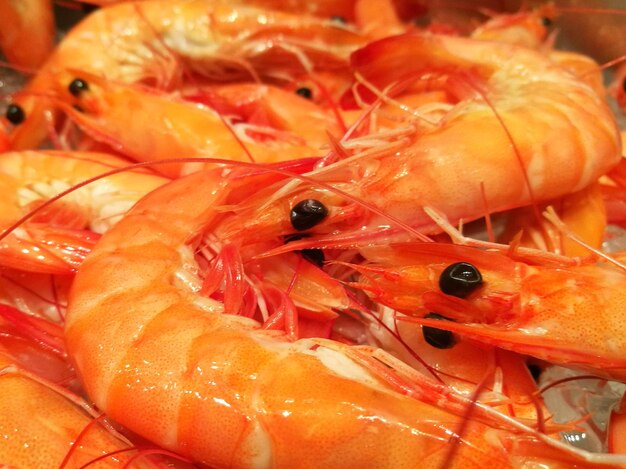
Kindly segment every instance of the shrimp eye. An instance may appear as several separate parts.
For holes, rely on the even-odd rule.
[[[25,119],[25,113],[23,109],[19,105],[13,104],[9,104],[6,110],[5,116],[9,122],[15,125],[21,124]]]
[[[325,257],[324,252],[320,249],[314,248],[309,249],[304,249],[300,251],[303,258],[307,260],[313,264],[321,268],[325,261]]]
[[[347,19],[342,16],[338,15],[334,15],[329,19],[333,22],[341,24],[347,24]]]
[[[309,229],[319,224],[328,214],[328,210],[322,202],[314,199],[306,199],[299,202],[291,209],[290,218],[291,223],[294,229],[301,231]]]
[[[79,78],[76,78],[69,84],[68,89],[71,94],[76,97],[80,97],[79,96],[83,91],[87,91],[89,88],[88,83],[83,80]]]
[[[449,265],[441,274],[439,280],[439,287],[443,293],[461,298],[464,298],[481,286],[483,282],[481,274],[476,267],[471,264],[463,262],[459,262]]]
[[[541,17],[541,22],[544,27],[548,27],[552,26],[553,22],[550,18],[546,17]]]
[[[451,331],[440,329],[430,326],[422,326],[422,333],[425,341],[432,346],[439,349],[448,349],[453,347],[456,343],[456,339],[454,335]],[[448,320],[449,319],[436,313],[429,313],[425,315],[425,319]]]
[[[295,91],[297,95],[298,95],[306,99],[312,99],[312,91],[310,88],[306,87],[300,87]]]

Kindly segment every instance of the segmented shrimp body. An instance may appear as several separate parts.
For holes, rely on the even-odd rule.
[[[166,181],[163,177],[139,171],[126,171],[97,181],[74,192],[68,196],[46,208],[0,242],[0,262],[1,266],[41,273],[62,274],[72,273],[89,251],[99,236],[114,223],[140,198]],[[7,229],[23,216],[43,203],[51,197],[88,179],[127,165],[124,160],[103,153],[48,151],[5,152],[0,159],[0,185],[3,196],[1,202],[0,228]]]
[[[10,136],[12,149],[33,148],[46,137],[45,112],[52,107],[46,97],[50,92],[54,75],[70,67],[128,83],[139,82],[169,89],[181,82],[184,73],[196,73],[218,80],[256,77],[257,75],[299,73],[318,67],[331,69],[345,67],[348,55],[364,42],[362,38],[343,24],[331,20],[272,11],[242,5],[238,6],[206,0],[190,0],[172,1],[155,0],[142,2],[126,2],[99,9],[72,29],[28,86],[13,98],[13,102],[22,108],[26,119],[13,128]]]
[[[67,346],[91,399],[112,418],[145,437],[201,463],[216,467],[414,467],[417,461],[424,467],[440,467],[446,460],[448,441],[464,418],[458,412],[465,408],[450,392],[415,375],[399,373],[378,361],[390,359],[383,353],[321,339],[287,341],[283,335],[261,329],[255,321],[236,316],[237,311],[225,311],[222,303],[200,296],[188,280],[199,271],[191,256],[200,233],[219,215],[215,208],[227,200],[230,188],[222,170],[197,173],[175,181],[146,196],[120,223],[106,233],[81,267],[72,290],[66,325]],[[482,407],[475,409],[487,422],[468,421],[450,467],[465,467],[471,463],[515,467],[525,456],[558,467],[574,463],[574,454],[531,432],[519,439],[507,424]]]
[[[348,228],[353,227],[355,237],[391,224],[389,220],[366,214],[345,197],[329,190],[330,186],[356,197],[423,232],[432,232],[438,229],[421,207],[427,205],[437,208],[453,222],[474,220],[486,214],[544,201],[584,188],[618,163],[621,157],[621,143],[615,119],[604,101],[595,91],[540,53],[510,45],[435,35],[403,35],[377,41],[355,52],[352,57],[353,66],[366,80],[381,88],[436,71],[448,75],[446,88],[457,103],[421,113],[397,128],[342,141],[349,157],[307,174],[327,187],[300,181],[267,190],[259,209],[253,201],[240,209],[242,215],[225,228],[225,233],[287,234],[294,231],[288,213],[302,199],[316,199],[326,207],[328,215],[306,230],[310,234],[349,237]]]

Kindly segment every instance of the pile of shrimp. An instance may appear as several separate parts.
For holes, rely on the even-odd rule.
[[[25,85],[1,91],[5,110],[0,118],[0,450],[0,466],[15,468],[155,467],[264,468],[309,468],[626,467],[626,293],[626,252],[609,248],[626,230],[626,169],[618,120],[626,108],[626,40],[613,42],[603,65],[581,53],[559,48],[559,21],[571,14],[602,14],[577,8],[575,0],[507,12],[455,6],[435,9],[411,0],[274,1],[170,0],[64,2],[63,7],[82,10],[81,19],[57,39],[51,0],[0,1],[0,46],[5,58],[3,75],[22,73]]]

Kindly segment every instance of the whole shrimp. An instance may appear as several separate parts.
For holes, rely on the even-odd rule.
[[[300,158],[317,154],[327,131],[339,134],[336,122],[304,98],[284,92],[273,91],[271,97],[283,98],[273,102],[272,107],[281,109],[283,113],[289,112],[289,104],[296,104],[308,111],[317,110],[318,116],[299,116],[299,111],[291,112],[294,130],[308,126],[314,130],[302,133],[275,127],[250,123],[239,123],[228,114],[224,115],[205,105],[187,101],[150,89],[113,83],[84,72],[74,71],[60,81],[58,93],[61,98],[61,109],[88,135],[100,142],[108,144],[120,153],[139,161],[152,161],[178,157],[219,157],[236,161],[253,161],[261,163],[271,163]],[[172,178],[199,169],[197,162],[191,164],[158,166],[154,169]],[[227,85],[231,90],[248,99],[254,99],[247,91],[256,90],[261,93],[260,85],[241,85]],[[234,97],[225,95],[229,90],[223,90],[222,98],[217,97],[217,106]],[[282,125],[280,115],[270,115],[278,125]],[[262,106],[255,106],[258,111]],[[282,95],[288,95],[291,100]]]
[[[437,72],[447,77],[444,87],[453,102],[413,112],[412,117],[397,127],[341,141],[343,159],[307,174],[309,179],[269,188],[261,194],[262,204],[252,200],[237,207],[238,215],[222,225],[219,232],[226,239],[255,232],[255,237],[283,235],[299,231],[311,235],[303,241],[286,246],[296,248],[315,242],[325,246],[354,244],[358,239],[367,240],[377,233],[392,233],[390,217],[424,233],[435,232],[439,229],[421,207],[432,206],[444,213],[452,222],[473,220],[487,214],[552,199],[585,188],[618,163],[621,157],[621,142],[615,119],[604,100],[591,88],[538,52],[516,46],[454,37],[412,34],[388,38],[372,43],[352,54],[352,62],[356,70],[369,82],[382,87]],[[316,207],[317,218],[302,214],[300,204],[307,200]],[[385,213],[384,218],[355,204],[354,197]],[[298,223],[300,217],[311,221]]]
[[[184,75],[196,74],[220,80],[304,71],[316,68],[345,68],[349,53],[362,44],[364,40],[345,25],[329,20],[207,0],[152,1],[126,2],[102,8],[90,15],[71,30],[37,74],[21,92],[15,95],[7,111],[7,123],[13,124],[9,137],[13,150],[35,148],[46,136],[51,103],[47,98],[54,75],[70,67],[122,82],[151,84],[164,89],[171,89],[180,83]]]
[[[91,255],[82,265],[72,289],[66,324],[67,346],[90,397],[106,414],[139,434],[197,462],[214,467],[414,467],[418,460],[421,467],[465,467],[469,464],[515,467],[529,460],[559,468],[595,460],[588,453],[577,452],[475,403],[473,420],[462,417],[469,404],[444,387],[436,385],[378,351],[321,339],[287,341],[284,335],[260,329],[258,322],[237,316],[238,310],[224,310],[225,304],[202,296],[185,280],[200,273],[192,255],[204,229],[221,216],[216,208],[230,199],[233,184],[220,168],[175,180],[145,197],[113,228],[104,235]],[[448,453],[450,437],[458,442],[452,459]]]
[[[129,171],[101,179],[48,206],[4,239],[0,245],[0,266],[41,273],[62,274],[72,273],[90,250],[98,236],[107,229],[142,196],[167,181],[164,177],[140,171]],[[128,164],[123,160],[108,154],[83,152],[43,151],[5,152],[0,159],[0,186],[3,196],[0,202],[0,227],[6,230],[23,216],[45,202],[49,198],[86,180]]]

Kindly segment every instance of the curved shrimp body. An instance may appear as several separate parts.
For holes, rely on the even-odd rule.
[[[389,219],[365,211],[328,186],[359,199],[424,233],[440,230],[423,210],[424,206],[436,207],[453,222],[474,220],[486,214],[549,200],[584,188],[618,163],[621,157],[621,142],[615,119],[605,102],[589,87],[539,53],[515,46],[446,36],[408,34],[374,42],[353,54],[352,61],[357,71],[368,81],[382,87],[433,72],[448,74],[447,92],[458,101],[441,116],[439,108],[430,122],[428,112],[392,131],[386,130],[342,142],[348,153],[348,158],[307,174],[313,181],[301,181],[268,189],[260,209],[254,201],[240,208],[240,216],[223,226],[223,236],[230,239],[238,233],[245,238],[292,233],[289,211],[303,199],[316,199],[326,207],[328,215],[306,231],[312,235],[308,241],[325,234],[347,241],[351,230],[355,237],[391,224]]]
[[[0,48],[9,61],[18,66],[33,70],[37,69],[46,60],[53,50],[54,42],[54,20],[51,0],[8,0],[0,2]]]
[[[452,321],[419,320],[419,323],[460,333],[465,337],[568,366],[588,370],[595,374],[624,380],[626,376],[626,323],[623,319],[626,279],[624,272],[611,264],[606,263],[587,265],[536,265],[514,260],[503,254],[463,246],[416,243],[376,252],[372,249],[365,250],[364,254],[372,263],[363,268],[363,286],[376,300],[410,316],[421,317],[430,312],[436,312]],[[466,262],[475,266],[482,275],[483,284],[464,299],[441,292],[439,279],[444,269],[456,262]]]
[[[143,436],[203,464],[215,467],[413,467],[418,459],[423,467],[439,467],[445,460],[449,435],[464,418],[427,403],[430,398],[445,406],[444,388],[419,389],[412,397],[397,391],[376,367],[359,364],[360,349],[320,339],[289,342],[283,336],[260,330],[257,322],[222,312],[224,305],[200,296],[179,279],[198,269],[189,263],[189,244],[216,215],[215,207],[225,202],[229,185],[221,170],[197,173],[174,181],[145,197],[130,213],[102,238],[93,252],[82,265],[72,289],[66,325],[67,346],[90,397],[107,415]],[[531,437],[519,443],[511,432],[475,422],[468,422],[452,466],[465,467],[469,464],[496,464],[506,467],[515,466],[517,458],[532,454],[539,460],[556,462],[566,455]]]
[[[106,143],[120,152],[138,161],[152,161],[177,157],[215,157],[239,161],[250,161],[270,163],[314,155],[318,150],[297,134],[269,127],[230,123],[230,118],[204,105],[181,100],[160,92],[131,85],[114,84],[90,74],[75,72],[72,77],[60,81],[60,92],[69,104],[62,104],[62,108],[77,125],[96,140]],[[155,166],[155,170],[172,177],[198,170],[201,166],[197,163],[184,164]],[[80,79],[86,88],[73,97],[67,89],[68,84]]]
[[[362,44],[364,39],[340,23],[313,17],[264,10],[246,6],[234,6],[209,0],[153,0],[141,2],[125,2],[97,10],[71,30],[36,76],[12,101],[24,110],[25,120],[12,129],[10,137],[13,149],[33,148],[46,137],[46,113],[52,109],[48,97],[54,75],[70,67],[128,83],[138,82],[156,85],[161,88],[170,88],[179,83],[184,72],[192,70],[205,76],[221,80],[277,73],[301,72],[315,68],[345,68],[349,53]]]
[[[107,229],[140,198],[148,192],[163,184],[167,179],[146,172],[127,171],[97,181],[84,187],[43,209],[26,223],[2,240],[0,244],[0,264],[6,267],[43,273],[62,274],[72,273],[92,247],[98,235]],[[0,189],[3,195],[1,203],[0,227],[7,229],[22,217],[51,197],[90,178],[127,165],[125,161],[107,154],[52,151],[5,152],[0,159]]]
[[[69,391],[56,388],[50,383],[68,381],[72,376],[69,364],[59,356],[36,343],[3,316],[6,306],[2,306],[3,312],[0,321],[0,434],[2,440],[0,447],[0,461],[12,468],[58,468],[71,450],[72,454],[64,467],[76,468],[102,457],[93,467],[123,467],[133,453],[123,453],[107,457],[107,453],[127,449],[127,445],[98,425],[89,428],[93,419],[63,394],[70,395]],[[62,342],[62,329],[58,326],[58,339]],[[47,327],[46,335],[50,336],[52,331]]]
[[[369,142],[371,151],[351,152],[349,158],[307,174],[310,178],[326,185],[316,185],[309,182],[294,182],[279,191],[275,186],[267,191],[267,200],[256,213],[253,202],[241,210],[242,216],[224,230],[230,236],[238,232],[273,235],[293,232],[289,217],[290,209],[302,199],[317,199],[326,206],[329,215],[307,231],[313,234],[326,234],[353,228],[362,235],[362,227],[374,228],[390,224],[389,220],[370,215],[355,216],[354,204],[328,189],[329,185],[345,192],[426,233],[439,230],[421,207],[432,206],[444,213],[452,222],[473,220],[487,214],[547,200],[585,188],[620,161],[621,143],[615,119],[605,102],[589,87],[539,53],[511,45],[434,35],[402,35],[374,42],[353,54],[352,61],[357,71],[369,81],[382,87],[433,72],[448,74],[447,90],[457,101],[442,116],[440,108],[431,117],[427,112],[402,127],[346,141],[344,148],[364,149]]]

